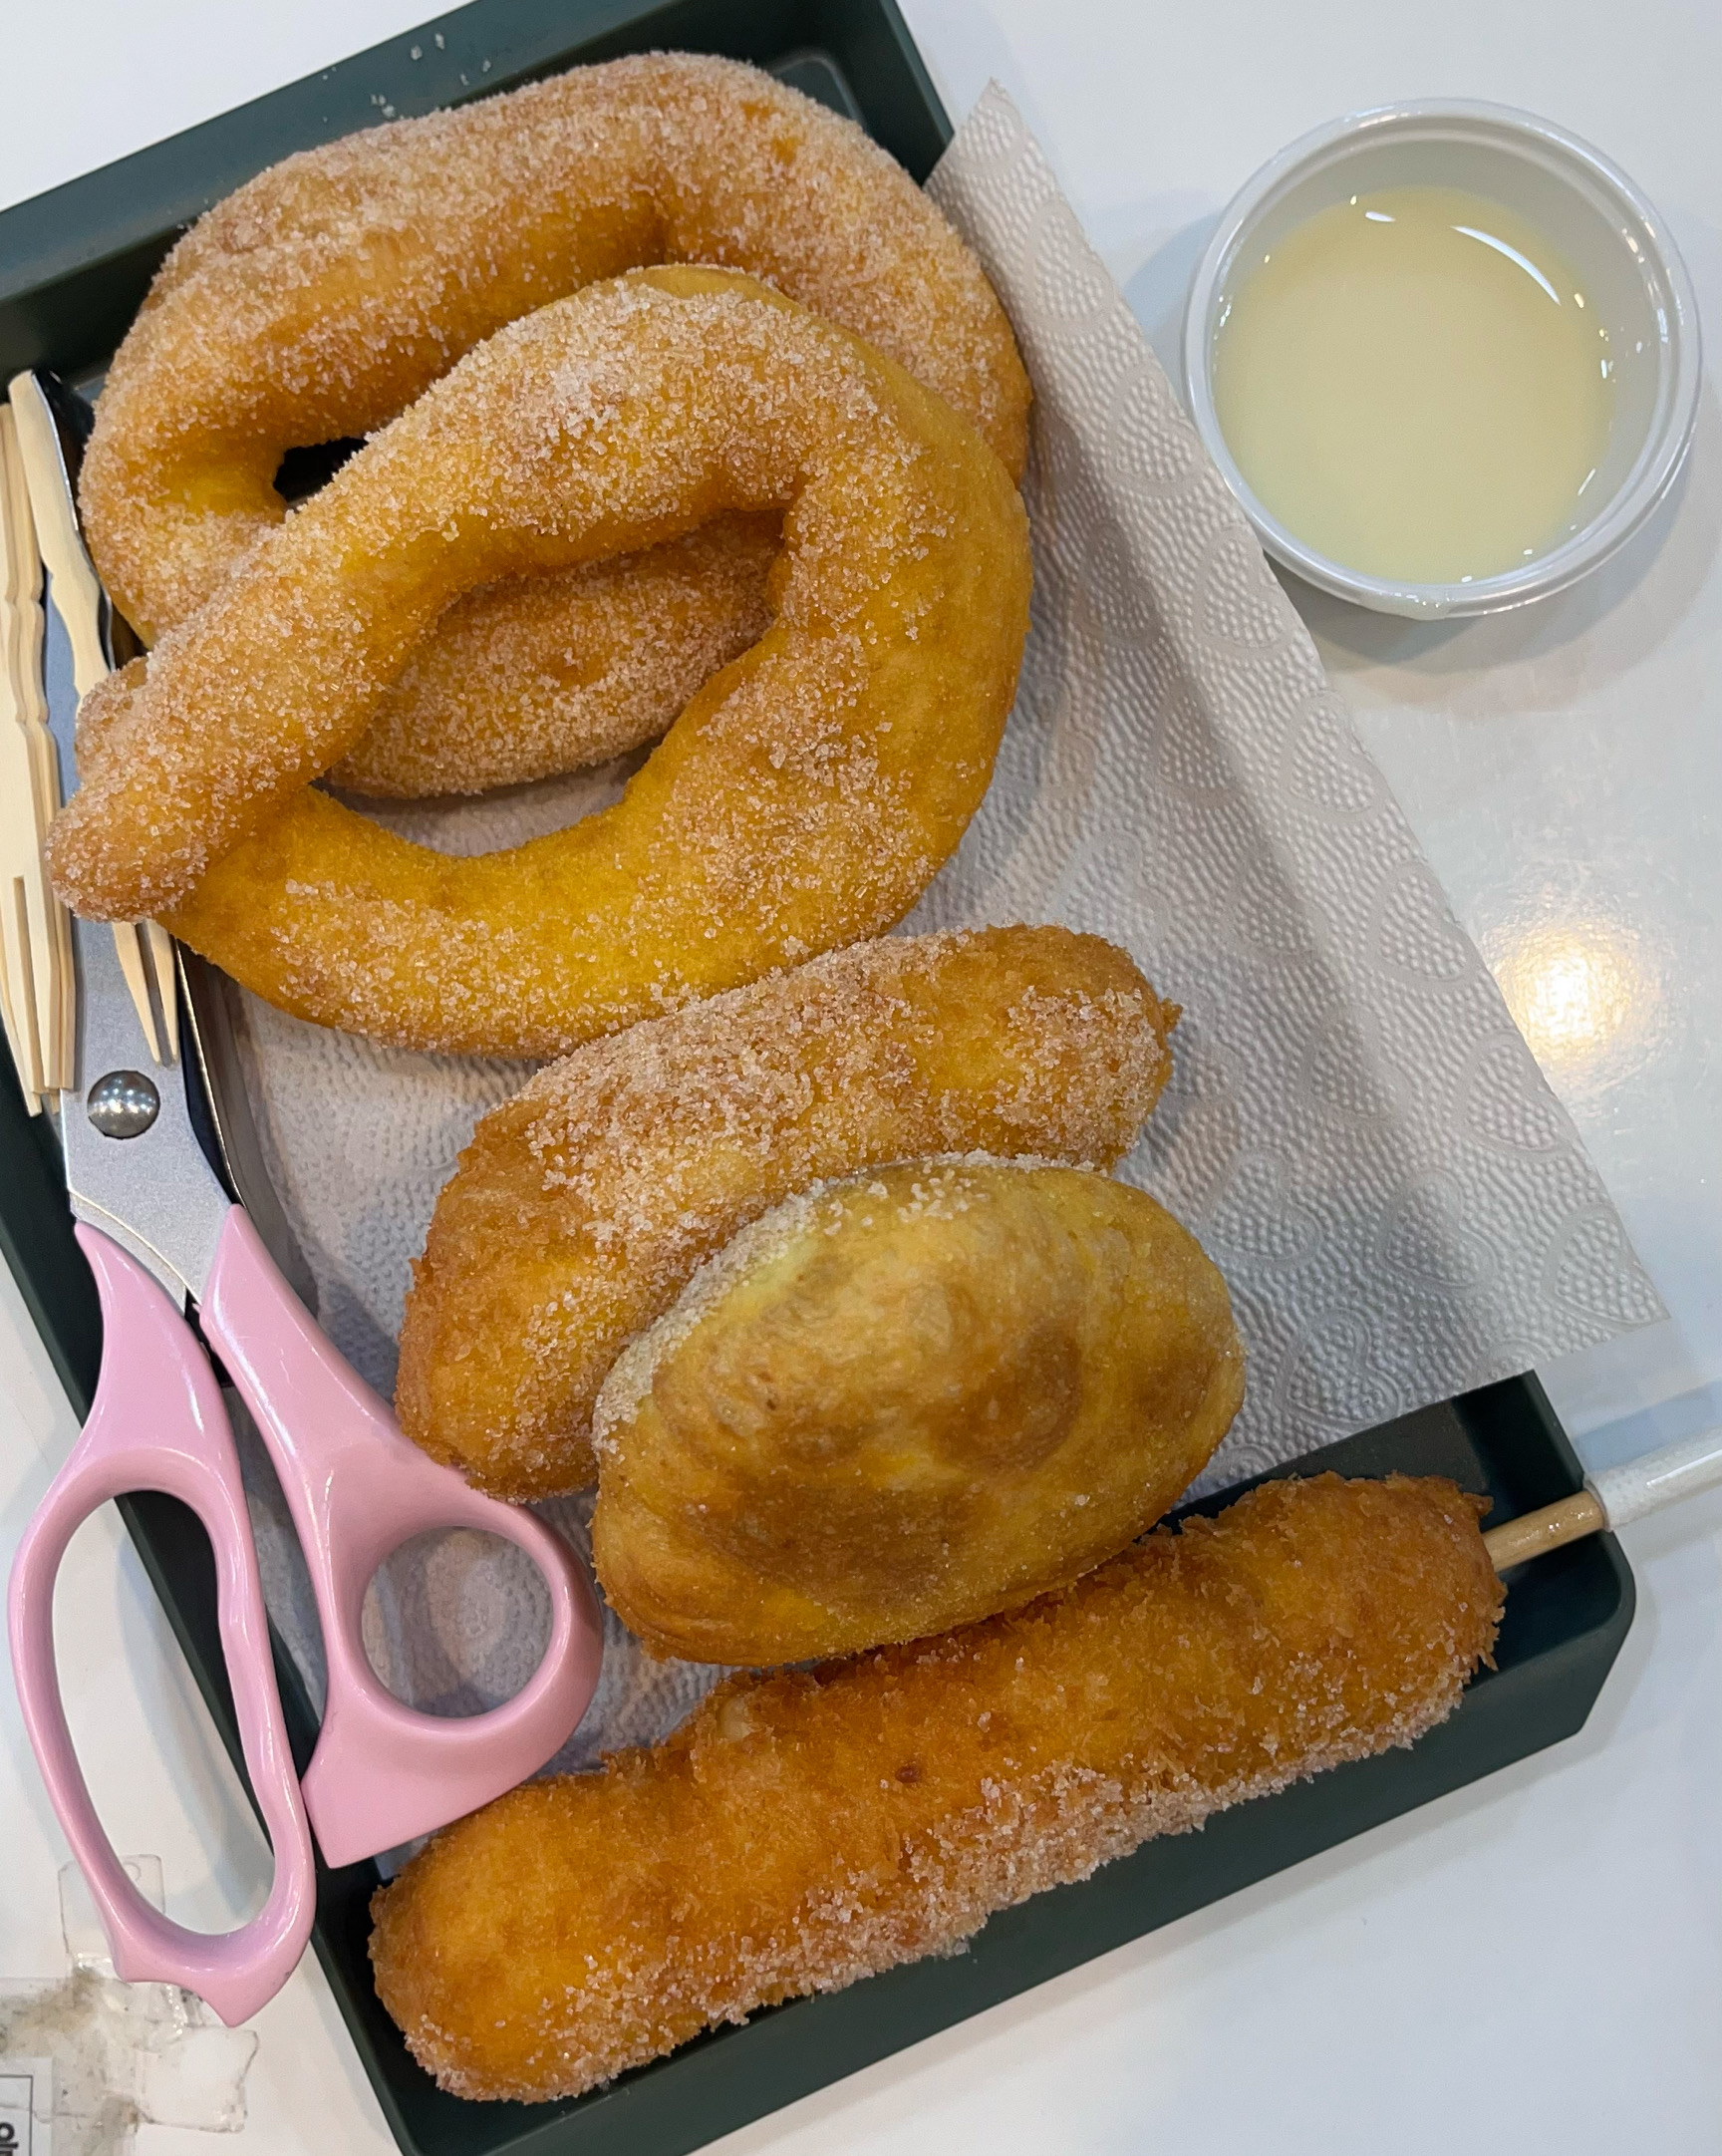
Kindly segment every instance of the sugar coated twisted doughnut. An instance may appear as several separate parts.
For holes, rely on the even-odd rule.
[[[1005,469],[965,420],[886,358],[753,280],[715,270],[666,267],[590,287],[500,331],[378,437],[115,691],[102,752],[50,835],[50,861],[62,895],[91,917],[155,917],[263,997],[303,1017],[424,1049],[542,1057],[891,925],[950,854],[987,787],[1025,636],[1030,575],[1025,513]],[[410,844],[307,785],[353,748],[424,626],[464,590],[529,567],[560,568],[662,542],[731,510],[785,516],[775,620],[762,639],[701,689],[615,807],[508,851],[461,860]]]
[[[579,1487],[594,1475],[590,1414],[600,1386],[628,1342],[665,1312],[700,1265],[772,1205],[817,1181],[918,1154],[974,1151],[1107,1165],[1126,1150],[1167,1079],[1176,1007],[1161,1003],[1125,954],[1099,939],[1045,926],[878,940],[589,1046],[535,1077],[515,1098],[485,1117],[438,1200],[405,1313],[396,1402],[403,1428],[427,1450],[498,1494],[521,1500]]]
[[[502,580],[452,603],[414,648],[401,675],[387,689],[367,734],[329,773],[333,783],[354,793],[398,797],[476,793],[606,762],[659,739],[706,681],[759,639],[772,619],[767,582],[781,546],[780,517],[730,515],[665,545],[553,575]]]
[[[1025,457],[1028,387],[1007,323],[975,257],[907,174],[856,127],[752,68],[725,59],[659,53],[592,66],[462,109],[381,127],[283,160],[211,209],[170,253],[108,375],[80,484],[85,527],[110,595],[148,643],[188,616],[285,511],[275,479],[286,450],[374,432],[404,410],[463,354],[511,320],[595,280],[664,261],[716,263],[752,273],[878,347],[972,420],[1016,477]],[[471,704],[439,693],[454,658],[444,653],[395,714],[398,729],[415,710],[419,745],[460,730]],[[730,610],[729,641],[740,650],[761,583],[744,544],[707,603]],[[531,617],[533,675],[555,671],[569,637],[542,605]],[[400,793],[416,781],[379,741],[366,760]],[[579,757],[582,727],[574,696],[562,766]],[[658,645],[677,634],[675,609],[651,620]],[[451,622],[427,629],[430,650],[461,631]],[[468,616],[509,604],[488,596],[470,602]],[[644,711],[634,738],[653,738]]]

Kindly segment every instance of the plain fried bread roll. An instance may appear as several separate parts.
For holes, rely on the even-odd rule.
[[[611,1371],[594,1412],[600,1491],[592,1523],[593,1557],[610,1606],[654,1652],[733,1667],[805,1662],[933,1634],[1020,1605],[1087,1572],[1148,1530],[1209,1462],[1244,1398],[1244,1357],[1223,1278],[1187,1229],[1145,1192],[1093,1170],[974,1154],[885,1165],[788,1200],[739,1233]]]

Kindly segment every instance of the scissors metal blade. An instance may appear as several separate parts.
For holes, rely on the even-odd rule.
[[[73,939],[79,990],[79,1086],[60,1095],[61,1132],[69,1191],[75,1214],[111,1235],[144,1264],[177,1300],[200,1300],[232,1200],[211,1169],[192,1124],[184,1088],[194,1080],[186,1066],[152,1068],[108,924],[74,920]]]
[[[79,922],[73,928],[80,1022],[79,1084],[62,1096],[62,1136],[75,1212],[119,1238],[174,1295],[200,1295],[222,1215],[234,1197],[244,1204],[286,1280],[313,1313],[318,1305],[314,1278],[267,1174],[241,1072],[223,980],[189,953],[178,952],[192,1052],[179,1063],[158,1058],[160,1041],[178,1042],[176,972],[161,956],[175,947],[150,923],[159,1024],[141,1029],[139,981],[126,965],[126,946],[107,927]],[[130,653],[130,630],[113,612],[77,536],[75,484],[92,415],[80,397],[40,370],[30,379],[53,423],[52,440],[70,527],[61,582],[77,583],[69,596],[49,570],[45,675],[51,724],[67,795],[76,788],[75,722],[87,672]],[[104,1134],[103,1123],[136,1125],[151,1093],[159,1104],[149,1126],[122,1139]],[[101,649],[92,656],[92,623]],[[92,1100],[107,1080],[110,1093]]]
[[[173,945],[182,997],[181,1035],[186,1045],[185,1079],[193,1126],[218,1177],[245,1208],[280,1272],[312,1315],[318,1314],[319,1294],[315,1278],[269,1175],[239,1044],[244,1022],[237,986],[224,974],[181,943]]]

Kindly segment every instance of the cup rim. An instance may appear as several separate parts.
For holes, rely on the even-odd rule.
[[[1231,199],[1194,272],[1186,307],[1182,348],[1187,403],[1204,445],[1271,556],[1318,589],[1374,610],[1427,619],[1506,611],[1563,590],[1615,553],[1640,528],[1673,484],[1692,442],[1701,385],[1701,336],[1693,284],[1660,214],[1620,167],[1584,140],[1538,116],[1484,100],[1407,100],[1342,116],[1301,136],[1262,165]],[[1463,583],[1418,583],[1374,577],[1336,562],[1303,543],[1259,500],[1238,468],[1220,427],[1212,393],[1213,315],[1219,286],[1249,229],[1288,187],[1306,172],[1341,163],[1352,149],[1438,122],[1468,124],[1503,141],[1534,144],[1572,185],[1575,166],[1619,209],[1639,243],[1640,258],[1667,296],[1667,333],[1659,363],[1658,414],[1634,462],[1612,497],[1581,530],[1520,568]]]

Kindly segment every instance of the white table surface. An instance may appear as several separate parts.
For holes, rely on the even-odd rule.
[[[728,2138],[731,2156],[931,2156],[964,2142],[995,2151],[1442,2152],[1471,2139],[1522,2152],[1714,2156],[1722,2131],[1722,1492],[1624,1536],[1639,1586],[1638,1620],[1590,1722],[1578,1738],[1070,1974]],[[1695,453],[1670,512],[1579,592],[1499,621],[1428,630],[1301,599],[1325,656],[1467,925],[1510,991],[1673,1314],[1669,1325],[1542,1372],[1586,1460],[1601,1465],[1722,1419],[1722,424],[1707,385]],[[1224,200],[1280,145],[1337,112],[1415,95],[1481,95],[1538,110],[1604,147],[1659,203],[1696,279],[1708,349],[1722,352],[1722,14],[1711,0],[1447,0],[1421,8],[1369,0],[1220,0],[1156,9],[1081,0],[904,0],[909,21],[954,116],[996,75],[1018,101],[1143,322],[1167,356],[1187,274]],[[0,78],[0,203],[20,199],[425,19],[421,0],[90,0],[77,10],[12,2]],[[77,1540],[57,1605],[62,1664],[82,1753],[117,1846],[162,1856],[174,1915],[213,1928],[259,1901],[268,1858],[130,1546],[111,1511]],[[284,2156],[353,2156],[394,2147],[312,1964],[259,2018],[247,2145]],[[0,1688],[0,1977],[53,1976],[61,1966],[55,1873],[66,1854],[29,1760],[9,1688]],[[75,1426],[9,1278],[0,1267],[0,1550],[8,1554]],[[208,2151],[203,2135],[145,2126],[144,2156]]]

